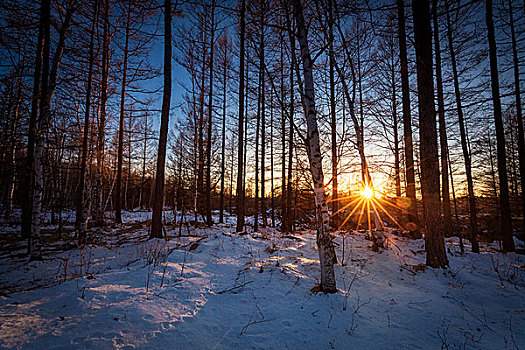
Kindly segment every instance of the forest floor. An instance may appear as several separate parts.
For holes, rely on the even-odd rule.
[[[515,349],[525,346],[525,255],[499,253],[496,245],[482,244],[481,254],[460,253],[457,238],[446,239],[446,244],[450,265],[448,269],[425,268],[424,240],[411,240],[388,233],[387,250],[372,252],[366,232],[353,232],[336,238],[338,260],[344,255],[346,264],[336,266],[338,293],[327,295],[310,291],[318,282],[320,273],[314,233],[307,231],[284,235],[271,229],[239,235],[234,233],[234,218],[227,216],[227,224],[211,227],[167,227],[168,240],[147,240],[149,212],[125,212],[125,223],[90,233],[92,242],[81,249],[75,248],[71,222],[60,239],[51,225],[43,231],[44,261],[27,262],[24,244],[17,237],[20,228],[3,224],[0,228],[0,348],[49,349],[81,348],[205,349]],[[523,242],[515,240],[519,247],[524,248]]]

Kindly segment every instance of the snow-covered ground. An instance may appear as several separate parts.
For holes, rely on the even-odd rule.
[[[525,345],[525,290],[524,255],[498,253],[492,246],[482,245],[482,254],[460,254],[457,239],[447,239],[450,269],[424,269],[424,246],[422,240],[411,240],[391,235],[388,249],[378,253],[370,251],[366,233],[348,233],[344,241],[346,266],[336,265],[336,274],[339,292],[331,295],[315,294],[310,291],[318,282],[319,270],[315,236],[309,231],[285,236],[273,231],[237,235],[232,233],[234,218],[228,218],[228,224],[210,228],[183,227],[181,238],[177,227],[168,228],[169,241],[147,239],[147,226],[139,221],[150,219],[149,213],[140,212],[124,214],[124,224],[92,233],[94,243],[79,250],[61,240],[48,236],[43,262],[27,262],[23,254],[23,244],[13,239],[17,228],[1,227],[3,246],[0,251],[0,347],[36,349],[92,348],[201,349],[454,349],[516,349]],[[342,255],[343,242],[340,235],[336,240],[339,261]]]

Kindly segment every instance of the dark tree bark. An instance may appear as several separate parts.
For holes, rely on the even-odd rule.
[[[17,77],[17,85],[12,119],[10,125],[10,133],[9,148],[7,156],[7,163],[9,171],[6,191],[5,206],[5,210],[4,215],[6,220],[10,220],[12,215],[15,185],[17,162],[16,163],[17,143],[17,131],[20,113],[20,108],[22,104],[22,72],[21,65],[19,62],[19,65],[15,70]]]
[[[321,277],[320,290],[326,293],[334,293],[337,291],[333,265],[335,260],[332,240],[329,231],[329,216],[326,203],[323,179],[322,158],[320,150],[319,135],[317,124],[317,112],[315,102],[315,95],[313,75],[313,64],[308,43],[307,30],[304,18],[302,5],[300,0],[294,0],[293,4],[297,27],[297,36],[300,46],[303,65],[304,83],[304,95],[305,111],[307,122],[307,145],[308,155],[314,188],[317,222],[317,240],[321,269]]]
[[[239,79],[239,105],[238,120],[239,124],[238,133],[238,156],[237,179],[237,187],[236,191],[237,197],[237,218],[236,231],[240,232],[244,231],[244,213],[245,205],[243,179],[244,157],[244,145],[243,141],[244,129],[244,79],[245,71],[244,73],[245,55],[245,19],[246,5],[245,0],[241,0],[240,17],[240,56]]]
[[[410,201],[408,209],[408,220],[414,224],[418,224],[416,192],[415,183],[415,174],[413,152],[412,129],[412,123],[410,103],[410,96],[407,53],[406,36],[405,13],[404,0],[397,0],[397,11],[400,57],[400,67],[402,94],[403,116],[403,134],[404,144],[405,166],[406,188],[406,195]]]
[[[523,117],[520,86],[519,62],[514,18],[513,13],[513,5],[511,0],[509,0],[509,18],[511,34],[513,61],[514,83],[514,89],[516,108],[516,113],[518,128],[518,151],[521,187],[522,206],[525,217],[525,140],[523,124]],[[525,232],[525,220],[523,220],[524,230]]]
[[[35,58],[35,68],[33,76],[33,86],[31,108],[29,120],[25,167],[20,189],[22,196],[21,232],[22,238],[29,238],[31,232],[32,202],[34,171],[34,152],[37,123],[41,93],[42,55],[43,55],[44,35],[46,28],[45,17],[50,9],[50,0],[41,0],[39,28]]]
[[[271,227],[275,229],[275,200],[274,167],[274,123],[273,100],[273,94],[271,94],[270,101],[270,166],[271,170],[270,171],[271,176],[270,180],[271,192]]]
[[[64,50],[65,39],[66,33],[71,23],[71,19],[75,9],[73,2],[69,2],[67,8],[63,23],[59,30],[59,37],[53,58],[53,62],[50,72],[49,68],[50,42],[50,9],[46,9],[43,18],[45,24],[42,66],[42,70],[40,110],[40,116],[37,121],[35,137],[34,160],[34,171],[32,175],[31,183],[33,183],[31,224],[28,245],[28,252],[32,260],[36,260],[41,259],[40,236],[40,226],[43,190],[43,166],[44,134],[47,130],[51,116],[51,106],[53,95],[55,90],[59,67]]]
[[[84,116],[84,126],[82,142],[79,184],[77,188],[76,202],[76,213],[75,228],[78,235],[79,244],[81,245],[85,244],[88,219],[87,211],[89,210],[86,201],[89,197],[87,190],[88,185],[86,179],[88,170],[87,166],[88,160],[88,143],[90,126],[91,104],[92,82],[93,78],[94,56],[94,45],[96,28],[98,23],[98,8],[99,2],[96,0],[94,6],[93,22],[91,27],[88,64],[88,74],[86,88],[86,98]]]
[[[30,129],[29,133],[29,137],[33,136],[33,139],[28,139],[28,161],[32,162],[28,166],[29,173],[28,178],[29,198],[26,199],[31,203],[28,207],[29,211],[27,219],[22,212],[22,236],[24,236],[24,220],[28,220],[28,254],[31,260],[41,260],[40,229],[40,209],[43,186],[42,181],[42,165],[41,154],[39,154],[39,148],[43,148],[43,144],[42,115],[43,117],[42,105],[45,104],[47,91],[49,69],[50,31],[50,19],[51,5],[49,0],[43,0],[41,4],[41,8],[39,28],[39,41],[37,45],[37,60],[36,62],[39,72],[34,74],[34,92],[32,109],[29,124]],[[40,118],[38,118],[38,112],[40,108]]]
[[[501,229],[503,244],[503,251],[510,252],[515,250],[512,227],[509,197],[508,178],[506,164],[506,157],[504,128],[503,124],[500,94],[497,57],[497,52],[492,10],[492,0],[486,0],[486,23],[488,32],[489,54],[491,77],[491,85],[494,113],[494,117],[497,145],[497,164],[499,179],[499,189],[500,187],[499,199],[501,215]]]
[[[281,175],[281,232],[286,232],[287,230],[288,213],[287,212],[287,198],[286,165],[286,115],[284,105],[285,98],[284,85],[284,42],[282,32],[280,35],[280,60],[281,64],[280,79],[280,91],[281,101],[284,103],[281,107],[281,156],[282,160]]]
[[[104,166],[104,155],[105,133],[107,113],[106,110],[108,98],[109,57],[110,42],[109,23],[109,11],[110,5],[109,0],[105,0],[104,9],[104,20],[102,58],[101,66],[102,66],[101,88],[100,107],[100,117],[98,122],[97,143],[97,163],[96,186],[96,201],[93,213],[93,225],[99,227],[103,227],[105,223],[104,218],[103,186]]]
[[[293,174],[293,161],[294,139],[294,125],[295,103],[294,73],[294,70],[298,65],[295,58],[295,36],[290,34],[291,48],[290,71],[290,108],[289,127],[288,150],[288,169],[287,178],[286,201],[286,214],[285,231],[291,233],[295,219],[294,211],[292,211],[292,202],[293,196],[292,192]],[[288,19],[289,30],[293,31],[293,24]]]
[[[472,245],[472,251],[477,253],[479,250],[479,245],[477,241],[477,220],[476,199],[474,193],[474,188],[472,174],[471,158],[467,142],[463,111],[457,66],[456,57],[453,40],[451,20],[450,19],[450,11],[448,1],[445,1],[447,18],[447,35],[449,46],[453,75],[453,79],[459,126],[460,130],[461,144],[465,167],[467,181],[469,204],[470,226],[470,236],[469,238]]]
[[[214,67],[214,63],[215,17],[215,1],[213,1],[211,11],[211,29],[210,48],[209,87],[208,113],[206,159],[206,178],[205,201],[206,222],[209,227],[213,224],[211,209],[211,160],[213,113],[213,85]]]
[[[201,80],[199,99],[199,112],[197,144],[198,148],[198,157],[197,180],[197,210],[200,215],[204,214],[204,206],[205,202],[204,193],[204,138],[204,107],[205,91],[206,49],[205,44],[207,40],[204,29],[203,28],[202,33],[203,44],[202,49],[202,57]]]
[[[443,92],[443,83],[441,65],[441,53],[439,31],[439,24],[437,10],[437,0],[432,0],[433,35],[434,39],[436,86],[437,90],[438,112],[439,134],[440,150],[441,172],[442,196],[443,220],[443,227],[446,233],[450,233],[452,230],[452,223],[450,197],[448,167],[448,144],[446,126],[444,101]]]
[[[171,66],[172,48],[171,21],[172,11],[171,0],[165,0],[164,7],[164,79],[163,98],[158,152],[157,157],[155,186],[151,232],[149,238],[162,238],[162,215],[164,200],[164,190],[165,170],[166,150],[171,98]]]
[[[417,60],[417,78],[419,107],[420,147],[421,157],[420,161],[421,171],[421,186],[424,210],[425,234],[425,249],[427,254],[426,261],[427,266],[436,267],[444,267],[448,265],[448,261],[445,250],[442,219],[441,214],[439,161],[437,143],[436,118],[435,113],[432,54],[432,37],[430,24],[431,20],[429,4],[429,0],[412,0],[412,6],[414,25],[415,45]]]
[[[224,206],[225,184],[225,158],[226,136],[226,109],[227,87],[228,50],[228,41],[227,37],[224,37],[224,49],[223,72],[223,95],[222,118],[222,126],[221,149],[221,184],[219,212],[219,223],[224,223]]]
[[[395,181],[396,197],[401,197],[401,190],[400,167],[400,160],[399,137],[398,126],[397,99],[397,84],[395,70],[395,62],[394,45],[392,45],[391,65],[392,65],[391,77],[392,89],[392,114],[393,126],[394,148],[394,173]]]
[[[121,212],[122,208],[122,179],[123,157],[124,147],[123,140],[124,132],[125,110],[126,91],[127,83],[127,70],[129,50],[130,22],[130,12],[129,10],[126,17],[125,40],[123,66],[121,90],[120,111],[118,141],[117,164],[116,186],[115,205],[115,222],[119,224],[122,223],[122,216]]]
[[[333,11],[333,0],[328,0],[328,10],[329,16],[328,20],[329,60],[329,72],[330,102],[330,120],[331,142],[331,154],[332,176],[332,199],[331,207],[333,216],[339,209],[338,192],[338,161],[337,130],[337,126],[335,92],[335,73],[334,62],[335,58],[334,45],[334,33],[333,24],[334,20]],[[337,217],[334,217],[335,224],[338,225]]]
[[[148,135],[148,114],[145,115],[144,136],[144,143],[142,151],[142,169],[141,182],[139,194],[139,205],[141,210],[144,208],[143,201],[145,182],[146,184],[146,176],[145,178],[146,170],[147,151]]]
[[[260,58],[261,80],[261,85],[260,89],[261,97],[261,198],[262,226],[267,227],[266,203],[265,198],[265,178],[266,168],[265,164],[266,150],[266,127],[265,108],[266,104],[265,97],[265,73],[264,69],[265,65],[265,48],[264,39],[265,7],[265,1],[261,2],[260,35]]]
[[[257,111],[256,120],[255,143],[255,184],[254,207],[254,222],[253,229],[256,233],[259,229],[259,166],[259,148],[260,138],[259,140],[260,133],[261,111],[261,107],[262,73],[262,65],[259,70],[258,90]]]

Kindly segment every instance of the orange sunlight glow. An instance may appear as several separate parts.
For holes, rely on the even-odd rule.
[[[346,203],[330,216],[340,218],[335,221],[339,224],[338,230],[343,229],[348,222],[352,222],[351,226],[356,226],[348,229],[358,231],[363,228],[361,224],[365,225],[364,229],[368,232],[371,238],[373,229],[383,231],[387,242],[395,246],[394,239],[388,231],[384,222],[386,219],[399,228],[404,229],[394,217],[400,214],[407,213],[408,205],[404,205],[404,201],[400,201],[401,197],[397,198],[388,196],[380,190],[386,183],[380,183],[373,186],[363,181],[360,191],[356,193],[338,197],[336,201],[345,201]],[[350,220],[353,216],[355,220]]]
[[[374,195],[374,190],[368,186],[364,186],[366,187],[361,191],[364,198],[369,199],[373,197]]]

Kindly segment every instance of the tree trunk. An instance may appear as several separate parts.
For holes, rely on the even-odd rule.
[[[224,56],[223,67],[224,68],[223,73],[223,91],[222,126],[221,155],[221,182],[219,219],[219,223],[224,223],[224,210],[225,176],[225,158],[226,136],[226,108],[227,86],[227,75],[228,61],[227,57],[228,53],[228,40],[225,36]]]
[[[432,9],[434,45],[436,74],[436,82],[438,106],[439,139],[440,143],[441,176],[442,190],[443,226],[445,233],[450,233],[452,230],[451,224],[452,224],[449,186],[447,157],[448,151],[448,144],[446,126],[442,76],[441,65],[441,54],[439,32],[439,25],[437,11],[437,0],[432,0]]]
[[[245,75],[244,71],[245,57],[245,19],[246,5],[245,0],[241,0],[240,19],[240,56],[239,79],[239,101],[238,120],[239,124],[238,133],[238,158],[236,194],[237,194],[237,216],[236,231],[240,232],[244,231],[244,211],[245,207],[243,181],[244,154],[244,145],[243,141],[244,129],[244,83]]]
[[[415,45],[417,60],[417,74],[419,109],[420,139],[420,149],[421,185],[424,208],[425,233],[426,265],[433,267],[444,267],[448,265],[448,261],[445,250],[441,212],[439,169],[439,164],[433,84],[432,45],[431,29],[430,25],[431,19],[428,0],[413,0],[412,5],[414,24]]]
[[[507,177],[505,139],[500,96],[497,57],[497,52],[492,14],[492,0],[486,0],[486,22],[488,33],[489,53],[491,77],[491,84],[494,113],[495,128],[497,143],[497,163],[499,178],[499,185],[500,191],[499,198],[501,214],[501,228],[503,244],[503,251],[508,252],[515,251],[511,218],[511,211],[509,199],[508,176]]]
[[[273,101],[273,93],[270,99],[270,156],[270,166],[271,170],[270,173],[271,179],[270,177],[271,185],[271,227],[275,229],[275,205],[274,170],[274,124]]]
[[[32,205],[31,226],[28,244],[28,253],[31,260],[42,260],[41,252],[40,231],[41,209],[42,203],[43,181],[43,175],[42,158],[43,154],[46,120],[49,114],[50,107],[47,103],[49,92],[49,70],[50,48],[50,1],[46,1],[42,3],[41,23],[43,21],[43,36],[44,40],[42,54],[42,69],[40,89],[41,96],[39,109],[40,113],[36,126],[34,156],[34,170],[32,184],[33,184]]]
[[[525,138],[524,134],[521,96],[520,85],[519,64],[520,62],[518,56],[515,26],[513,15],[513,8],[512,1],[509,0],[509,18],[511,34],[513,58],[514,86],[516,109],[516,113],[518,128],[518,151],[521,186],[521,191],[523,216],[525,216]],[[523,220],[524,228],[525,233],[525,220]]]
[[[163,98],[158,152],[157,159],[153,211],[150,238],[162,238],[162,214],[164,198],[165,162],[169,119],[171,98],[171,70],[172,48],[171,21],[172,11],[171,0],[165,0],[164,7],[164,79]]]
[[[104,9],[104,20],[103,41],[102,64],[101,90],[100,105],[100,114],[97,137],[97,160],[96,187],[96,201],[93,213],[93,225],[99,227],[103,227],[105,223],[104,221],[103,196],[104,160],[104,155],[105,133],[107,113],[106,110],[108,98],[109,55],[110,44],[109,21],[109,0],[105,0]]]
[[[305,112],[307,121],[307,150],[314,187],[315,200],[317,220],[317,240],[321,269],[321,277],[320,290],[326,293],[334,293],[337,291],[333,265],[335,258],[333,254],[333,243],[329,231],[329,216],[325,199],[325,192],[323,180],[322,158],[320,150],[319,135],[317,124],[315,97],[313,74],[313,65],[308,44],[307,31],[304,18],[302,5],[300,0],[293,0],[294,11],[297,24],[297,37],[300,45],[303,64],[303,69],[305,86],[304,93],[304,99],[306,108]]]
[[[129,49],[130,23],[130,12],[128,12],[126,22],[124,56],[121,90],[120,112],[118,142],[117,165],[116,196],[115,194],[115,222],[119,224],[122,223],[122,217],[121,213],[122,207],[122,194],[121,196],[122,185],[123,152],[123,139],[124,131],[125,109],[126,89],[127,79],[127,70]]]
[[[70,3],[65,15],[63,24],[59,31],[59,36],[58,41],[53,59],[53,63],[50,73],[49,69],[50,31],[49,29],[50,13],[49,4],[45,5],[46,9],[43,13],[44,31],[44,39],[43,54],[41,95],[40,106],[40,117],[36,126],[34,157],[34,170],[33,177],[30,181],[34,184],[32,196],[32,209],[29,242],[28,243],[28,252],[32,260],[41,259],[40,238],[40,225],[42,201],[43,183],[43,179],[42,158],[44,146],[44,133],[47,129],[51,115],[51,104],[56,84],[60,62],[63,54],[65,41],[65,35],[69,27],[75,7]]]
[[[41,0],[39,28],[35,58],[35,68],[33,76],[33,86],[31,106],[28,129],[28,136],[25,167],[21,187],[22,197],[21,232],[22,238],[29,238],[31,233],[33,184],[34,178],[34,154],[39,108],[41,97],[41,86],[42,60],[46,19],[47,13],[51,4],[49,0]]]
[[[255,185],[254,208],[254,224],[253,229],[256,233],[259,229],[259,141],[260,132],[261,110],[261,101],[262,79],[262,67],[261,65],[259,72],[258,90],[257,113],[255,141]]]
[[[457,203],[454,184],[452,167],[451,164],[450,158],[450,154],[449,153],[447,154],[448,160],[450,179],[450,181],[452,194],[454,206],[455,218],[456,222],[459,222],[458,208]],[[459,241],[460,249],[461,253],[464,253],[463,235],[461,229],[457,234]]]
[[[261,204],[262,218],[263,222],[262,226],[266,227],[267,225],[266,204],[265,199],[265,178],[266,168],[265,164],[266,148],[266,130],[265,107],[266,102],[265,99],[265,73],[264,69],[265,65],[265,61],[264,34],[264,23],[265,19],[264,15],[265,11],[265,1],[262,1],[260,28],[261,32],[260,39],[260,51],[261,49],[260,56],[261,82],[260,93],[261,91]]]
[[[338,196],[338,158],[337,135],[337,120],[336,111],[335,88],[335,74],[334,65],[335,55],[334,50],[333,15],[333,0],[329,0],[328,5],[329,17],[328,21],[329,41],[329,75],[330,97],[330,120],[331,142],[331,154],[332,176],[332,193],[331,204],[332,214],[333,216],[337,212],[339,207]],[[335,225],[338,225],[339,220],[334,216]]]
[[[130,209],[133,210],[133,203],[129,204],[129,189],[131,185],[131,163],[132,153],[131,149],[132,145],[132,141],[133,107],[131,104],[128,119],[128,126],[127,149],[127,159],[128,157],[127,170],[126,179],[124,191],[124,208],[128,210]]]
[[[479,250],[479,245],[477,241],[477,220],[476,199],[474,193],[474,188],[472,174],[471,159],[467,141],[461,97],[455,52],[453,41],[452,29],[449,10],[448,1],[445,1],[447,18],[447,34],[451,59],[453,75],[453,79],[457,110],[463,156],[464,160],[467,182],[469,203],[470,225],[470,236],[469,238],[472,245],[472,251],[477,253]]]
[[[198,158],[197,181],[197,212],[202,215],[204,211],[205,198],[204,197],[204,110],[205,88],[205,80],[206,58],[206,51],[205,44],[207,40],[203,29],[202,37],[203,37],[202,61],[201,82],[200,88],[199,103],[198,139],[197,141],[198,149]]]
[[[208,226],[211,226],[213,223],[211,209],[211,159],[212,137],[213,102],[213,82],[214,58],[215,14],[215,1],[213,1],[211,11],[211,28],[209,70],[209,90],[208,113],[208,121],[206,157],[206,177],[205,202],[206,221]]]
[[[392,45],[392,53],[391,57],[392,61],[392,72],[392,112],[393,126],[394,148],[394,173],[395,183],[396,197],[401,197],[401,190],[400,167],[400,156],[399,143],[398,124],[397,101],[397,92],[396,85],[397,83],[395,75],[395,66],[394,45]]]
[[[397,0],[397,11],[400,58],[400,65],[403,111],[403,132],[405,163],[406,195],[409,199],[408,214],[408,221],[414,225],[406,225],[412,231],[417,232],[416,228],[418,223],[417,210],[416,190],[415,185],[415,173],[413,153],[412,128],[412,124],[410,102],[410,94],[408,68],[407,47],[406,41],[405,14],[404,0]]]
[[[293,224],[295,220],[294,210],[292,212],[292,204],[293,194],[292,196],[293,169],[294,129],[295,99],[294,76],[294,70],[298,65],[295,56],[295,36],[290,34],[291,47],[292,55],[291,53],[290,72],[290,113],[289,128],[288,151],[288,171],[287,178],[286,201],[286,211],[287,215],[285,225],[286,232],[291,232],[293,228]],[[288,20],[289,30],[293,31],[292,23]]]
[[[146,164],[147,152],[148,130],[148,117],[147,113],[145,117],[144,136],[143,156],[142,159],[142,173],[140,190],[139,195],[139,206],[141,210],[144,208],[143,203],[144,190],[145,182]]]
[[[89,199],[87,195],[86,172],[87,172],[88,142],[90,125],[91,105],[91,98],[94,62],[94,44],[96,28],[98,21],[98,0],[96,0],[94,6],[93,22],[91,27],[88,64],[88,72],[86,92],[86,97],[84,117],[84,127],[82,143],[79,185],[77,188],[76,203],[76,212],[75,229],[78,235],[79,244],[82,245],[85,243],[88,220],[87,210],[89,210],[85,200]]]
[[[281,106],[281,156],[282,160],[281,167],[281,232],[286,232],[287,228],[286,224],[288,219],[287,206],[287,195],[286,168],[286,115],[284,105],[285,96],[284,89],[284,42],[282,34],[280,36],[280,60],[281,64],[280,85],[280,92],[281,100],[283,103]]]
[[[16,70],[18,75],[17,80],[17,89],[13,114],[13,119],[11,122],[10,142],[8,154],[7,156],[9,171],[6,194],[5,217],[6,220],[10,220],[12,214],[13,206],[14,189],[15,189],[16,162],[17,142],[16,138],[21,105],[22,103],[22,71],[19,66]]]

